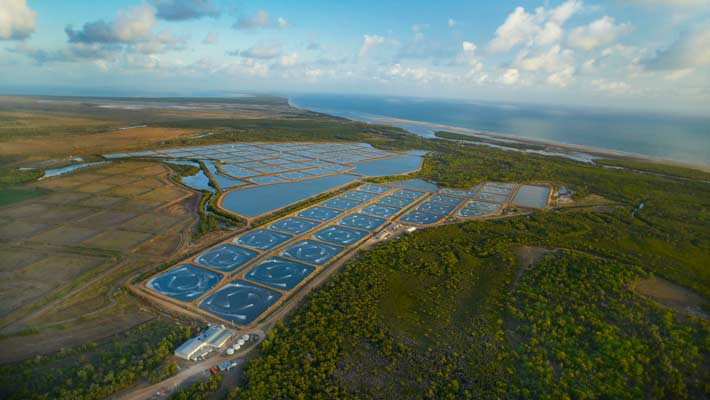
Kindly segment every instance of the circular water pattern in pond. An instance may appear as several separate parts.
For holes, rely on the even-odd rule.
[[[237,280],[229,283],[200,302],[199,308],[236,324],[245,325],[253,321],[263,313],[281,297],[280,293],[241,280]]]
[[[231,245],[225,244],[209,251],[195,258],[195,262],[216,269],[223,271],[231,271],[255,257],[258,253],[254,251]]]
[[[317,222],[295,217],[289,217],[278,221],[274,223],[269,226],[270,229],[297,235],[305,232],[321,224]]]
[[[296,286],[311,273],[316,269],[316,268],[293,261],[277,257],[272,257],[262,262],[247,273],[244,277],[250,280],[272,287],[282,290],[289,290]]]
[[[291,235],[264,229],[259,229],[246,233],[235,239],[235,243],[249,247],[262,250],[268,250],[292,238]]]
[[[409,223],[422,225],[431,224],[437,222],[443,218],[443,215],[439,215],[426,212],[412,211],[403,217],[401,220]]]
[[[374,204],[364,207],[361,211],[361,213],[378,217],[388,218],[400,211],[400,208],[386,206],[378,204]]]
[[[464,200],[459,198],[447,196],[437,195],[433,195],[427,200],[431,202],[444,204],[454,206],[454,207],[459,205],[459,204]]]
[[[501,204],[491,203],[487,202],[471,201],[466,204],[466,206],[459,210],[459,216],[464,217],[471,217],[490,214],[497,212],[502,208]]]
[[[376,195],[378,194],[361,191],[355,190],[356,191],[352,191],[344,193],[341,197],[341,198],[359,201],[364,202],[364,201],[368,201],[378,196]]]
[[[392,192],[392,196],[409,199],[413,200],[418,198],[424,195],[424,193],[403,189],[402,190],[398,190],[393,193]]]
[[[444,188],[439,190],[439,194],[440,193],[444,195],[448,195],[462,197],[466,198],[471,197],[477,192],[473,190],[453,189],[449,188]]]
[[[363,201],[349,199],[345,199],[341,197],[337,197],[339,198],[334,198],[326,201],[322,203],[322,206],[340,210],[349,210],[354,208],[360,205]]]
[[[389,188],[388,187],[370,184],[366,184],[358,188],[358,190],[371,193],[377,194],[381,194],[389,190]]]
[[[436,214],[445,215],[451,212],[456,206],[427,201],[418,206],[417,210]]]
[[[342,213],[342,211],[317,206],[301,211],[298,215],[301,217],[319,221],[327,221],[332,219],[336,217]]]
[[[314,234],[314,238],[326,242],[344,246],[352,245],[368,235],[368,233],[363,231],[337,226],[330,226]]]
[[[162,294],[181,301],[189,302],[198,298],[216,285],[223,276],[215,272],[204,269],[191,264],[184,264],[157,276],[148,281],[147,287]]]
[[[487,185],[485,185],[482,190],[482,192],[501,195],[506,196],[506,197],[512,193],[513,189],[511,188],[503,188],[495,186]]]
[[[503,203],[507,201],[507,196],[482,192],[480,192],[474,196],[476,199],[483,200],[500,203]]]
[[[284,250],[281,254],[292,259],[316,265],[321,265],[325,263],[343,250],[342,247],[331,245],[324,243],[311,240],[304,240]]]
[[[405,198],[388,196],[379,200],[378,203],[379,204],[401,208],[410,204],[415,200]]]
[[[340,225],[360,229],[368,230],[370,231],[374,230],[386,222],[384,219],[361,214],[352,214],[345,217],[337,223]]]

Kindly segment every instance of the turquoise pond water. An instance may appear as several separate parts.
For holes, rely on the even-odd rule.
[[[93,162],[77,164],[72,165],[60,168],[50,169],[46,170],[42,178],[43,179],[61,175],[80,169],[85,168],[91,166],[107,164],[109,162],[103,161],[98,162]]]
[[[209,179],[202,169],[199,163],[193,161],[183,160],[170,160],[165,162],[171,164],[183,165],[187,165],[195,167],[200,169],[197,173],[191,176],[184,176],[181,178],[181,182],[186,185],[194,189],[199,190],[206,190],[211,192],[215,192],[214,188],[209,185]]]
[[[356,167],[351,173],[363,175],[370,177],[375,177],[404,174],[414,172],[420,168],[422,160],[422,156],[412,155],[369,161],[354,163],[351,164]]]
[[[521,185],[521,186],[513,200],[513,204],[526,207],[537,208],[545,208],[547,204],[547,201],[550,189],[546,186]]]
[[[225,195],[222,201],[222,208],[237,214],[248,217],[256,217],[284,207],[357,180],[359,177],[347,174],[340,174],[300,181],[247,188],[230,192]]]

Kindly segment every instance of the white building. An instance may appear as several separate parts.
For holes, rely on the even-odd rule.
[[[234,334],[235,333],[221,325],[219,326],[215,325],[208,328],[196,337],[190,339],[185,342],[175,350],[174,355],[185,360],[192,360],[205,355],[211,351],[223,347]]]

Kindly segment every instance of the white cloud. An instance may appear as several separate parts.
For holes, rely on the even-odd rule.
[[[694,72],[694,68],[683,68],[681,69],[673,70],[665,77],[667,80],[676,81],[683,79],[690,75]]]
[[[495,36],[489,44],[489,50],[496,52],[508,51],[519,45],[532,46],[545,46],[554,44],[559,42],[563,35],[562,25],[574,15],[583,9],[583,1],[569,0],[557,7],[550,9],[539,7],[535,9],[534,13],[529,13],[522,7],[517,7],[496,30]]]
[[[567,87],[572,80],[574,76],[575,72],[575,67],[571,65],[565,65],[558,70],[552,73],[547,77],[546,82],[552,85],[563,88]]]
[[[571,47],[589,51],[599,47],[611,44],[615,42],[619,36],[630,31],[630,26],[625,23],[616,25],[613,17],[605,16],[596,20],[585,26],[575,28],[570,32],[567,43]]]
[[[667,48],[657,52],[655,55],[644,63],[645,67],[652,70],[677,70],[689,68],[703,67],[710,66],[710,26],[694,30],[685,32],[674,42]]]
[[[462,44],[463,53],[473,55],[475,52],[477,47],[476,46],[473,42],[465,41],[463,41]]]
[[[28,37],[35,31],[36,12],[28,7],[25,0],[0,0],[0,40],[20,40]]]
[[[183,38],[174,37],[170,32],[164,31],[150,37],[147,41],[137,44],[136,48],[141,52],[145,54],[155,54],[173,50],[181,50],[185,48],[186,40]]]
[[[645,0],[627,0],[631,3],[646,7],[658,7],[660,6],[665,7],[684,8],[688,8],[703,7],[710,6],[710,0]]]
[[[529,55],[525,52],[519,54],[514,63],[516,67],[525,71],[539,73],[543,73],[545,77],[545,82],[560,87],[565,87],[571,82],[576,70],[574,56],[572,51],[568,49],[562,49],[558,44],[544,52],[534,55]]]
[[[239,18],[233,27],[237,29],[249,29],[266,28],[270,26],[271,22],[270,14],[264,10],[260,10],[253,16],[246,16]]]
[[[536,39],[536,44],[540,46],[545,46],[557,43],[559,43],[562,37],[563,31],[560,25],[554,22],[549,21],[545,23],[545,24],[541,31],[537,34]]]
[[[297,65],[300,61],[300,56],[296,53],[291,54],[283,55],[280,60],[280,64],[283,66],[293,66]]]
[[[316,83],[320,77],[324,74],[324,70],[315,68],[313,69],[307,69],[305,72],[306,81],[310,83]]]
[[[181,21],[209,17],[216,18],[221,14],[215,5],[213,0],[150,0],[150,2],[156,9],[156,15],[158,18],[170,21]]]
[[[528,56],[527,54],[523,53],[518,56],[515,62],[516,66],[518,66],[522,69],[528,71],[538,71],[555,72],[562,66],[565,64],[573,64],[573,51],[566,49],[561,51],[561,47],[558,45],[552,47],[545,52],[536,55]]]
[[[287,26],[288,22],[285,18],[279,17],[275,20],[273,20],[270,14],[264,10],[259,10],[254,16],[244,16],[238,19],[233,25],[233,29],[246,30],[252,30],[272,28],[278,27],[279,28],[283,28]]]
[[[147,37],[155,25],[155,11],[147,5],[142,6],[120,11],[113,25],[113,31],[116,37],[122,42],[133,42]]]
[[[575,0],[570,0],[551,10],[550,15],[550,21],[560,25],[564,24],[567,20],[577,13],[583,9],[583,2]]]
[[[452,28],[458,24],[458,23],[459,22],[452,18],[449,18],[448,21],[448,25],[451,29]]]
[[[468,64],[469,70],[467,73],[467,77],[469,80],[473,79],[475,75],[480,75],[483,69],[483,64],[475,55],[477,48],[474,42],[466,41],[462,41],[462,59],[463,63]]]
[[[527,13],[523,7],[517,7],[512,13],[508,15],[504,23],[497,28],[494,39],[490,42],[489,46],[492,51],[507,51],[518,45],[530,39],[533,35],[539,31],[539,23],[542,17],[540,8],[536,15]]]
[[[605,79],[596,79],[591,82],[594,90],[614,95],[618,95],[625,94],[629,92],[631,88],[629,84],[625,82],[619,81],[612,81]]]
[[[275,45],[261,45],[253,46],[249,49],[238,52],[233,52],[229,54],[233,55],[238,55],[244,58],[265,60],[269,59],[273,59],[281,56],[282,50],[282,46],[277,44]]]
[[[506,85],[513,85],[517,83],[519,81],[520,75],[518,70],[514,68],[509,68],[500,76],[499,81],[500,82]]]
[[[107,22],[103,20],[99,20],[85,23],[82,28],[78,30],[74,30],[72,26],[67,26],[65,30],[70,42],[77,43],[135,43],[149,39],[152,31],[156,23],[155,10],[146,4],[140,6],[119,11],[115,20]]]
[[[412,79],[418,81],[427,81],[429,77],[429,70],[425,67],[404,67],[400,64],[395,64],[390,68],[389,73],[394,77],[401,78],[405,78]]]
[[[365,57],[370,50],[374,47],[385,43],[385,38],[381,36],[377,35],[372,35],[364,34],[363,44],[361,48],[360,47],[359,56],[360,58]]]

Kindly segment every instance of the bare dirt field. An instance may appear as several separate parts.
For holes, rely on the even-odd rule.
[[[24,138],[6,142],[0,148],[0,156],[29,156],[37,153],[51,155],[82,154],[99,154],[111,151],[116,148],[130,148],[139,149],[159,141],[194,135],[196,131],[180,129],[146,127],[122,131],[115,131],[107,133],[97,133],[63,137],[61,141],[48,140],[44,137]]]
[[[0,343],[7,349],[0,358],[0,363],[26,358],[35,354],[54,351],[111,335],[154,317],[154,313],[145,309],[136,298],[125,293],[122,287],[132,276],[154,268],[178,256],[185,247],[191,243],[192,229],[197,220],[195,209],[200,195],[176,185],[168,179],[169,168],[155,163],[128,161],[93,167],[68,175],[51,178],[28,185],[46,190],[47,194],[0,208],[0,335]]]
[[[646,279],[640,280],[634,285],[634,290],[641,295],[651,300],[684,313],[688,313],[705,318],[710,318],[710,316],[703,308],[707,303],[703,297],[690,290],[659,277],[651,277]]]

